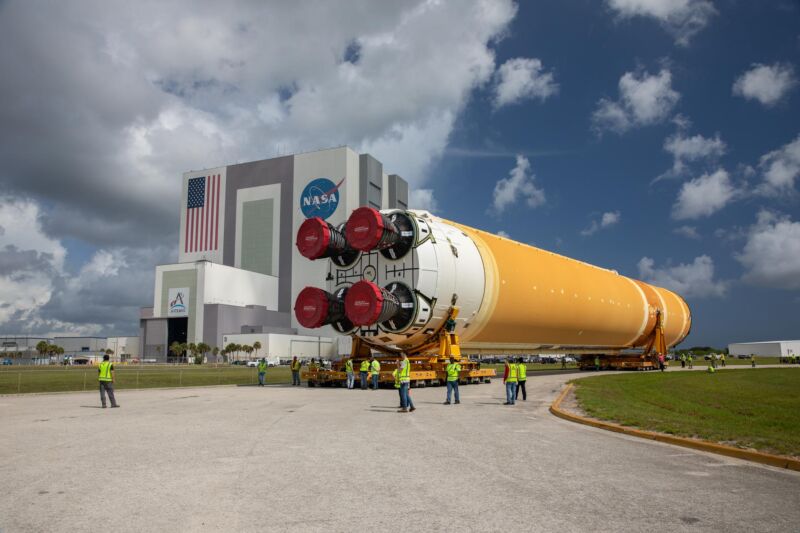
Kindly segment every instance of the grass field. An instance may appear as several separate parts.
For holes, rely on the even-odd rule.
[[[756,361],[757,365],[772,365],[779,364],[780,362],[778,357],[756,357]],[[741,359],[726,357],[726,366],[750,365],[751,363],[749,359]],[[693,362],[695,366],[708,366],[709,361],[704,360],[702,356],[698,357],[695,357]],[[680,367],[680,360],[675,360],[670,362],[670,366],[675,366]],[[720,366],[720,362],[717,360],[718,366]]]
[[[758,369],[751,371],[732,371],[721,370],[714,374],[699,372],[628,374],[593,377],[574,381],[576,398],[582,409],[591,416],[629,426],[671,434],[698,438],[786,455],[800,456],[800,370],[787,369]]]
[[[170,387],[203,386],[231,384],[244,385],[257,383],[257,369],[243,366],[196,366],[192,365],[172,366],[165,365],[140,367],[117,365],[115,389]],[[93,390],[97,388],[98,367],[90,366],[57,367],[53,366],[23,367],[11,367],[0,369],[0,394]],[[288,383],[292,380],[289,367],[274,367],[267,370],[266,383]]]

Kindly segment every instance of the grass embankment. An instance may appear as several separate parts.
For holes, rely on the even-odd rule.
[[[257,384],[257,369],[243,366],[221,366],[217,367],[188,365],[143,367],[115,365],[116,380],[115,388],[124,389],[202,386],[236,384],[236,385]],[[0,370],[0,394],[94,390],[98,387],[97,381],[98,371],[96,366],[50,367],[11,367]],[[267,370],[266,379],[267,384],[286,383],[292,382],[289,367],[274,367]]]
[[[603,376],[575,380],[575,394],[580,407],[591,416],[633,427],[687,437],[692,437],[784,455],[800,456],[800,370],[788,369],[758,369],[751,371],[719,371],[714,374],[698,372],[630,374]]]

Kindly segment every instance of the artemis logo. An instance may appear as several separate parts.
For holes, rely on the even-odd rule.
[[[327,178],[317,178],[310,182],[303,191],[300,198],[300,207],[302,212],[306,218],[319,217],[324,220],[330,217],[335,211],[339,203],[339,187],[343,184],[344,178],[337,185]]]

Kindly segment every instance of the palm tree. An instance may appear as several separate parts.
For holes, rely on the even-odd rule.
[[[39,341],[36,345],[36,349],[40,356],[44,356],[46,352],[47,354],[49,343],[48,345],[47,341],[41,340],[43,341]]]
[[[172,353],[174,358],[178,358],[182,352],[182,344],[176,341],[174,341],[169,347],[169,352]]]
[[[219,348],[215,346],[212,349],[212,354],[214,357],[216,362],[218,363],[218,355],[220,352]]]
[[[196,345],[196,351],[201,355],[195,355],[195,364],[201,364],[203,363],[207,353],[209,352],[211,348],[207,343],[201,342]]]
[[[255,341],[252,346],[252,347],[255,352],[256,360],[258,357],[258,350],[261,349],[262,346],[260,342],[259,341]]]

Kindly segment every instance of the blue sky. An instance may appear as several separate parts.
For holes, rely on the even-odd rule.
[[[0,333],[136,334],[138,308],[150,302],[154,265],[176,261],[180,175],[185,171],[346,144],[372,154],[411,183],[414,206],[673,289],[687,298],[695,317],[688,346],[800,336],[800,214],[797,185],[800,168],[800,4],[788,1],[682,0],[461,1],[200,3],[185,1],[128,4],[87,0],[42,7],[27,1],[0,2],[0,69],[7,74],[0,90]]]

